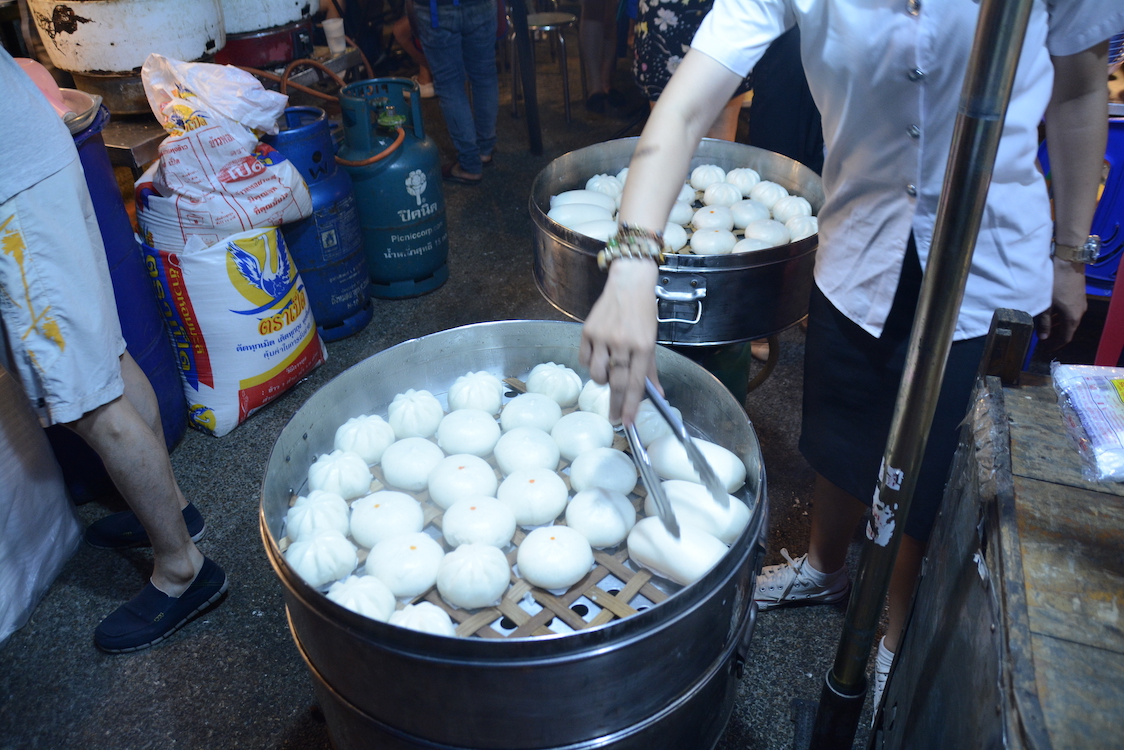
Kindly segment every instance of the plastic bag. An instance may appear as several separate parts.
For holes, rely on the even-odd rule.
[[[327,358],[326,350],[318,335],[305,288],[280,232],[275,228],[239,233],[207,248],[195,237],[181,254],[145,247],[146,265],[156,285],[156,291],[177,356],[189,409],[188,419],[191,426],[219,437],[226,434],[256,411],[286,391]]]
[[[209,246],[227,236],[255,228],[281,225],[312,215],[311,195],[298,170],[276,150],[258,141],[258,133],[277,133],[276,121],[286,108],[287,96],[266,90],[253,76],[234,67],[202,63],[185,63],[151,53],[142,68],[142,78],[151,108],[169,135],[159,147],[160,157],[136,182],[137,219],[147,244],[162,251],[181,252],[190,237],[197,237]]]
[[[1089,481],[1124,481],[1124,368],[1083,365],[1063,365],[1055,362],[1050,365],[1054,384],[1068,432],[1073,439],[1084,462],[1083,476]]]

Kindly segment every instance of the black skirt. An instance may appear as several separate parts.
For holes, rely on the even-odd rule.
[[[869,506],[872,502],[906,356],[923,273],[911,238],[894,301],[881,337],[875,338],[838,311],[817,288],[813,288],[809,311],[804,374],[802,429],[799,448],[812,467],[823,477]],[[959,435],[959,426],[966,413],[987,337],[953,342],[905,533],[926,542],[942,498]]]

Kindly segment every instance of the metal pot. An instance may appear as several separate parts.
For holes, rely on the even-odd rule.
[[[69,3],[52,0],[29,0],[29,6],[49,56],[56,67],[70,72],[103,74],[110,73],[127,73],[140,68],[149,54],[155,52],[175,59],[192,61],[220,50],[225,42],[222,9],[218,0],[85,0]]]
[[[319,8],[319,0],[221,0],[226,34],[241,34],[280,26],[310,18]]]
[[[622,620],[570,634],[543,638],[447,638],[406,630],[364,618],[335,604],[303,581],[287,564],[277,544],[291,494],[305,485],[307,469],[317,455],[331,449],[336,427],[352,415],[382,412],[396,393],[407,387],[426,388],[437,395],[446,392],[456,377],[470,370],[485,370],[504,376],[525,374],[535,364],[550,360],[576,368],[581,326],[565,322],[511,321],[466,326],[405,342],[351,367],[311,397],[282,431],[269,459],[262,490],[260,522],[266,553],[283,584],[293,634],[307,662],[336,747],[537,749],[622,748],[651,750],[713,747],[732,711],[735,676],[744,660],[753,624],[752,590],[760,560],[767,507],[764,472],[758,440],[739,405],[715,378],[686,358],[662,348],[656,353],[662,385],[699,433],[730,448],[747,464],[748,482],[740,494],[753,510],[750,525],[713,570],[659,605]]]
[[[710,346],[740,342],[771,335],[794,324],[806,316],[818,237],[814,235],[796,242],[751,253],[714,256],[669,255],[662,266],[656,293],[660,300],[658,342],[678,346]],[[550,197],[564,191],[583,188],[588,178],[601,173],[614,174],[628,165],[638,138],[628,138],[597,144],[561,156],[541,171],[532,184],[529,208],[534,225],[534,278],[541,293],[555,308],[579,320],[587,315],[603,289],[605,277],[595,259],[605,243],[574,232],[549,218]],[[825,201],[820,177],[800,163],[776,153],[733,142],[703,138],[690,165],[716,164],[726,170],[747,166],[809,201],[815,214]]]

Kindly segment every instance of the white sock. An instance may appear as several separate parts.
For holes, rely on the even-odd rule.
[[[835,582],[841,575],[845,575],[846,567],[842,567],[838,570],[830,574],[821,572],[812,566],[806,559],[803,568],[803,572],[810,578],[812,582],[819,586],[827,586]]]
[[[888,673],[892,665],[895,656],[894,652],[891,651],[885,646],[885,636],[879,644],[876,660],[876,668],[884,673]]]

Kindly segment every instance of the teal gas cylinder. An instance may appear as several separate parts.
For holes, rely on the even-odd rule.
[[[393,300],[421,295],[439,288],[447,279],[448,239],[439,150],[423,129],[418,86],[409,79],[388,78],[357,82],[342,88],[339,99],[343,117],[344,143],[337,156],[352,180],[371,281],[371,296]],[[403,94],[412,91],[409,102]],[[402,141],[394,146],[402,130]]]

